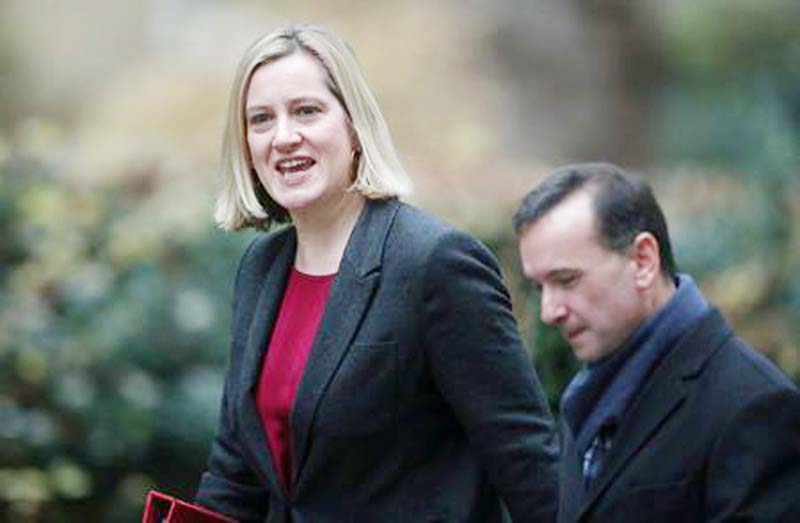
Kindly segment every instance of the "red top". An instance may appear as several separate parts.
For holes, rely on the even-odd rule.
[[[304,274],[292,268],[261,372],[256,401],[262,424],[267,436],[268,444],[274,465],[288,493],[291,483],[291,433],[290,418],[293,404],[311,348],[323,314],[329,291],[335,275],[315,276]]]

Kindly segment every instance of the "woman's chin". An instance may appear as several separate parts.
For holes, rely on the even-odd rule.
[[[318,195],[313,194],[309,191],[297,188],[290,191],[286,191],[273,197],[273,200],[284,208],[289,212],[301,212],[313,209],[319,200]]]

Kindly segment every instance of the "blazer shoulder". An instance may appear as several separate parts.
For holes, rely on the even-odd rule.
[[[440,218],[409,204],[397,201],[397,211],[394,225],[397,227],[414,231],[424,236],[436,236],[455,229],[454,227]]]
[[[392,231],[392,239],[396,242],[403,244],[406,250],[428,257],[447,247],[471,250],[475,249],[489,253],[488,247],[480,240],[473,235],[448,223],[442,219],[409,204],[398,202],[399,207]]]
[[[289,225],[276,230],[257,234],[245,250],[240,259],[234,280],[233,293],[234,316],[242,303],[253,305],[257,297],[257,293],[260,288],[260,282],[277,256],[289,245],[293,242],[294,229]]]
[[[252,240],[247,247],[241,257],[237,273],[237,280],[242,273],[248,272],[269,262],[292,239],[294,232],[294,227],[287,225],[271,231],[258,233]]]
[[[272,254],[288,242],[294,231],[293,225],[285,225],[276,229],[264,232],[259,232],[249,244],[242,257],[242,261],[247,261],[260,258]]]

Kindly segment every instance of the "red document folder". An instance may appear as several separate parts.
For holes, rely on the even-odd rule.
[[[210,510],[201,506],[183,501],[176,498],[154,490],[150,490],[147,495],[146,503],[143,515],[142,523],[236,523],[236,520]]]

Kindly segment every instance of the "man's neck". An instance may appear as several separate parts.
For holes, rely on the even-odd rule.
[[[674,279],[668,276],[664,276],[659,278],[649,294],[645,302],[646,312],[646,318],[651,317],[660,311],[669,301],[675,293],[677,288]]]

